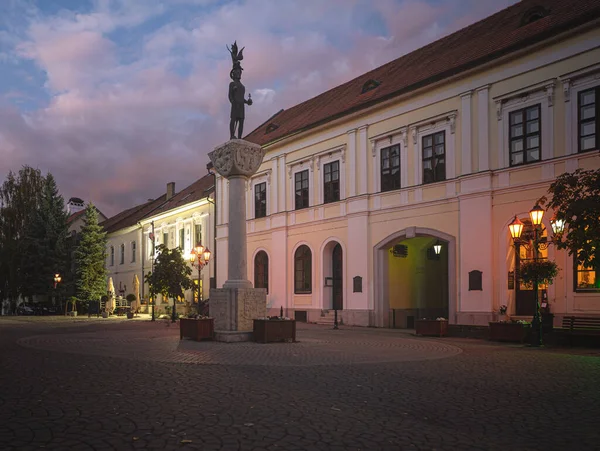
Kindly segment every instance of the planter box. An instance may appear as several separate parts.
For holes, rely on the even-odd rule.
[[[493,341],[521,342],[525,341],[531,329],[531,324],[525,324],[506,322],[507,323],[499,322],[490,322],[489,324],[490,332],[489,339]]]
[[[189,338],[196,341],[200,341],[204,339],[212,339],[214,336],[214,318],[202,319],[198,319],[180,318],[180,339]]]
[[[448,325],[448,320],[417,320],[415,324],[415,330],[416,335],[431,336],[437,336],[441,337],[447,335]]]
[[[289,341],[296,342],[296,320],[269,320],[255,319],[253,322],[253,331],[254,341],[264,343],[272,342]]]

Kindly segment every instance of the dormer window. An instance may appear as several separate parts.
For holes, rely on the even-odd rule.
[[[364,83],[361,92],[361,94],[363,94],[378,87],[381,83],[382,82],[372,79],[370,79]]]
[[[524,26],[546,17],[550,13],[547,9],[542,6],[537,6],[527,11],[524,15],[521,22],[521,26]]]
[[[265,133],[267,134],[271,132],[272,132],[278,128],[279,128],[279,125],[275,123],[271,123],[266,127],[266,131]]]

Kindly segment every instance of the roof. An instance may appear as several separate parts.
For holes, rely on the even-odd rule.
[[[143,219],[163,213],[207,197],[214,187],[213,175],[208,174],[190,185],[180,192],[175,194],[171,199],[166,200],[166,193],[158,198],[133,207],[123,211],[101,223],[107,233],[112,233],[125,228],[133,226]]]
[[[86,210],[82,208],[82,210],[76,212],[68,216],[67,220],[67,224],[70,224],[75,221],[79,218],[85,215]],[[98,208],[94,206],[98,214],[98,215],[105,216]]]
[[[280,112],[250,133],[243,139],[263,145],[320,125],[471,69],[555,36],[560,33],[600,18],[600,0],[524,0],[480,21],[399,58],[291,108]],[[545,16],[528,24],[527,17],[538,10]],[[372,88],[362,93],[363,88]]]

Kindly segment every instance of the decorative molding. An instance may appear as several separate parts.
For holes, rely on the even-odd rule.
[[[452,135],[453,134],[455,133],[456,125],[456,118],[457,114],[455,111],[454,113],[448,116],[447,121],[450,125],[450,129]]]
[[[544,90],[551,84],[553,85],[556,79],[552,78],[523,88],[500,95],[493,98],[493,100],[498,101],[506,101],[511,99],[520,98],[525,98],[522,100],[526,101],[531,93]]]
[[[417,143],[417,129],[413,127],[411,130],[412,130],[412,132],[413,144],[416,145]]]
[[[320,160],[321,156],[319,155],[315,157],[317,170],[318,172],[320,169]]]
[[[408,138],[407,133],[408,129],[405,126],[405,128],[401,130],[401,138],[402,144],[404,148],[407,148],[408,144]]]
[[[563,85],[564,101],[566,102],[570,102],[570,99],[571,83],[570,79],[564,79],[563,81]]]
[[[345,147],[341,149],[341,159],[342,163],[345,163]]]
[[[502,100],[496,100],[496,110],[497,120],[500,121],[502,120]]]
[[[472,96],[472,92],[474,91],[470,90],[465,92],[458,95],[462,98],[465,97],[470,98]]]
[[[548,107],[552,107],[553,106],[554,96],[554,89],[555,83],[553,80],[552,82],[545,86],[546,94],[548,101]]]
[[[288,168],[288,178],[291,179],[292,175],[292,169],[293,169],[291,165],[289,165]]]
[[[372,157],[376,157],[376,142],[373,138],[373,140],[371,140],[371,149]]]

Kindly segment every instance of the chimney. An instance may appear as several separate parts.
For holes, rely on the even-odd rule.
[[[168,182],[167,185],[166,200],[169,200],[174,196],[175,192],[175,182]]]

